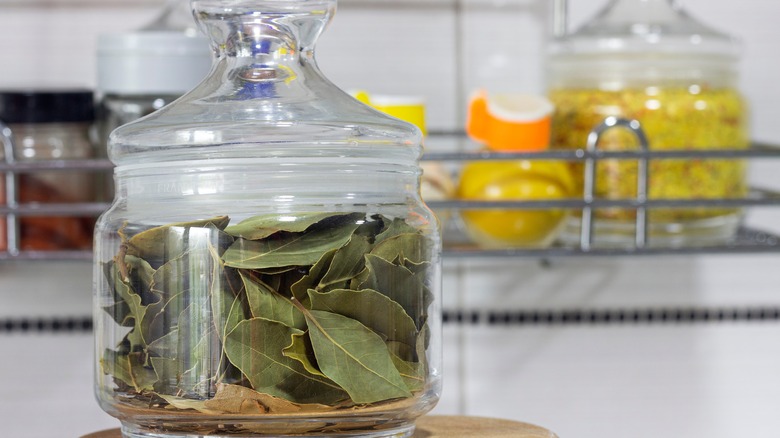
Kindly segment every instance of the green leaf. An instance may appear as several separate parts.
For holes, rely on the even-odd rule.
[[[328,270],[338,249],[334,249],[324,254],[309,271],[309,273],[291,286],[292,295],[306,307],[308,304],[308,289],[314,289]]]
[[[234,236],[243,238],[249,240],[258,240],[263,239],[281,231],[288,232],[302,232],[306,230],[311,226],[329,218],[343,216],[348,213],[327,213],[317,212],[315,213],[273,213],[251,217],[225,229],[226,232]]]
[[[149,229],[139,233],[129,239],[126,243],[128,255],[135,256],[148,261],[153,260],[163,259],[168,255],[172,255],[171,250],[167,247],[171,242],[176,243],[184,238],[180,237],[187,229],[205,227],[212,225],[221,230],[225,228],[230,220],[227,215],[208,219],[195,221],[174,223]]]
[[[113,300],[113,304],[103,306],[102,309],[112,317],[117,324],[124,327],[134,327],[134,317],[127,302],[123,299],[121,294],[117,291],[117,287],[130,287],[117,278],[117,271],[113,261],[102,264],[104,277],[109,286]]]
[[[359,289],[369,289],[377,291],[385,295],[400,305],[415,322],[416,326],[420,327],[427,314],[427,308],[432,299],[432,295],[424,283],[426,273],[424,271],[416,274],[403,266],[396,265],[379,256],[369,253],[366,257],[366,280],[359,285]]]
[[[310,374],[326,377],[319,369],[316,364],[316,359],[309,335],[305,333],[295,334],[293,336],[292,344],[283,350],[283,354],[300,362]]]
[[[336,288],[337,289],[347,287],[350,280],[363,270],[364,266],[364,255],[370,251],[372,247],[368,237],[354,234],[346,245],[338,250],[335,254],[327,272],[316,287],[317,291],[325,291]]]
[[[396,341],[386,341],[386,344],[391,354],[408,361],[416,361],[417,357],[415,348],[416,344],[411,346],[408,344]]]
[[[141,328],[145,341],[149,343],[169,333],[179,324],[179,317],[185,309],[193,302],[208,309],[211,292],[214,286],[214,259],[211,253],[210,238],[209,232],[202,236],[194,235],[189,238],[187,246],[181,245],[182,251],[177,257],[167,261],[154,272],[151,288],[152,292],[157,294],[162,298],[157,303],[150,305]]]
[[[112,350],[106,349],[100,362],[103,373],[123,382],[137,392],[152,391],[157,380],[157,376],[153,370],[144,366],[143,354],[138,352],[126,354],[122,354]]]
[[[244,310],[247,306],[245,291],[245,286],[239,273],[223,264],[216,248],[210,246],[210,252],[212,265],[210,302],[213,322],[221,342],[223,342],[228,333],[234,329],[237,324],[243,320],[247,319]]]
[[[263,281],[270,286],[280,294],[289,299],[293,299],[294,295],[292,291],[293,286],[304,278],[309,273],[310,269],[308,268],[298,268],[298,269],[284,273],[284,274],[273,276],[266,275],[263,277]]]
[[[426,321],[422,327],[418,336],[416,344],[416,352],[419,362],[424,366],[423,370],[426,375],[428,371],[428,365],[426,352],[428,349],[431,337],[431,332],[430,327]]]
[[[141,297],[143,304],[148,305],[160,300],[160,296],[151,290],[152,277],[153,277],[155,270],[149,263],[144,260],[127,254],[124,258],[124,263],[128,273],[127,281],[135,292]]]
[[[378,244],[390,238],[403,234],[414,234],[419,232],[415,228],[409,225],[401,218],[394,218],[393,220],[386,224],[384,228],[376,237],[375,244]]]
[[[115,302],[113,306],[103,307],[108,313],[115,312],[112,316],[120,325],[133,327],[126,337],[130,344],[132,350],[142,349],[146,346],[147,342],[144,338],[143,329],[143,322],[147,312],[147,306],[143,305],[141,298],[132,288],[123,277],[117,264],[115,263],[109,263],[105,265],[106,274],[112,287]]]
[[[418,233],[404,233],[383,240],[375,246],[371,253],[389,262],[392,262],[399,258],[408,260],[414,263],[420,263],[431,260],[430,257],[427,238]]]
[[[388,341],[397,341],[411,346],[415,345],[417,334],[417,328],[414,322],[406,312],[404,308],[384,294],[369,289],[356,291],[352,290],[339,289],[324,293],[310,290],[309,294],[312,310],[321,310],[342,315],[355,320],[379,334],[383,335]]]
[[[424,389],[426,380],[426,368],[424,364],[419,362],[413,362],[404,360],[397,356],[391,353],[391,358],[396,368],[399,372],[403,380],[410,392],[417,392]]]
[[[375,333],[356,320],[329,312],[313,310],[304,312],[309,326],[309,333],[319,367],[323,373],[346,390],[352,400],[359,404],[376,402],[398,398],[405,398],[411,395],[393,362],[389,352],[382,339]]]
[[[253,317],[259,317],[284,324],[286,326],[302,330],[306,330],[306,322],[304,316],[296,306],[287,298],[281,295],[263,282],[253,280],[243,273],[241,273],[241,278],[244,284],[251,312]]]
[[[431,267],[431,262],[427,261],[416,263],[404,258],[401,261],[400,265],[405,267],[415,274],[424,274],[428,272]]]
[[[353,223],[334,228],[320,229],[300,234],[289,234],[260,241],[237,240],[226,252],[223,257],[227,266],[246,269],[262,269],[286,266],[312,266],[327,252],[341,247],[348,242],[353,231],[358,227]]]
[[[254,318],[242,322],[227,336],[225,348],[229,359],[249,380],[254,390],[298,403],[311,403],[334,404],[347,398],[347,394],[336,384],[328,378],[309,373],[299,361],[284,355],[283,350],[292,344],[293,335],[303,333],[300,331],[277,322],[259,318]]]
[[[219,339],[210,317],[210,309],[201,303],[193,303],[184,310],[178,319],[178,327],[151,343],[148,348],[149,353],[155,355],[150,360],[160,381],[156,388],[159,393],[173,395],[177,395],[182,392],[203,397],[208,396],[213,381],[222,370],[218,360],[220,356],[214,356],[215,346],[219,345]]]

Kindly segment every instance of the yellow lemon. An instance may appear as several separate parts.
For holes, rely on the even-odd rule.
[[[571,197],[574,193],[574,181],[565,163],[554,161],[528,160],[516,160],[514,161],[483,161],[470,163],[463,168],[458,187],[458,197],[463,200],[507,201],[514,200],[536,201],[561,199]],[[568,215],[568,210],[558,209],[491,209],[489,210],[466,210],[462,212],[462,217],[469,233],[476,243],[485,247],[537,247],[550,245]]]

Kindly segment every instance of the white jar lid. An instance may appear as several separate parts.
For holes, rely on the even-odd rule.
[[[103,93],[132,94],[153,94],[180,95],[190,90],[206,76],[212,66],[212,53],[208,39],[202,36],[190,36],[180,31],[139,31],[114,34],[106,34],[99,36],[97,44],[97,89]]]

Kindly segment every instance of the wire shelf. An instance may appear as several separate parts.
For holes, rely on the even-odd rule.
[[[637,237],[634,245],[621,247],[593,247],[589,230],[584,232],[579,244],[566,246],[559,244],[544,248],[485,249],[458,239],[445,240],[444,257],[455,259],[479,257],[529,257],[542,258],[588,256],[611,256],[683,254],[739,254],[780,252],[780,236],[773,233],[749,228],[741,228],[731,240],[715,245],[660,246],[646,240],[647,226],[638,221],[636,225]],[[96,217],[109,207],[109,203],[20,203],[16,201],[18,175],[46,171],[109,173],[113,170],[112,162],[104,159],[56,160],[25,162],[6,158],[5,162],[0,162],[0,175],[5,174],[7,203],[0,205],[0,219],[5,217],[9,225],[6,231],[9,249],[0,253],[0,261],[30,260],[87,261],[92,259],[91,251],[23,251],[18,246],[18,227],[20,218],[30,216],[91,216]],[[462,200],[428,201],[428,205],[435,210],[528,209],[565,209],[589,211],[605,208],[622,208],[645,212],[652,209],[703,208],[729,208],[780,207],[780,189],[754,187],[742,198],[684,199],[649,199],[644,193],[628,199],[602,199],[586,193],[580,198],[540,200],[494,201],[468,201]],[[682,159],[733,159],[772,160],[780,158],[780,147],[764,143],[754,143],[747,149],[736,149],[655,151],[646,149],[626,151],[603,151],[593,147],[571,150],[553,150],[541,152],[428,152],[421,159],[427,162],[443,162],[458,165],[473,161],[512,160],[559,160],[591,164],[591,175],[585,175],[586,179],[595,180],[595,164],[600,160],[633,160],[644,164],[653,160]],[[440,143],[463,141],[466,136],[460,132],[433,132],[430,138]]]

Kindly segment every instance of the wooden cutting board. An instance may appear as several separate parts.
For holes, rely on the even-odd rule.
[[[501,438],[505,437],[524,438],[558,438],[555,434],[543,428],[525,423],[506,420],[477,417],[455,416],[425,416],[417,420],[417,426],[413,438],[471,438],[475,437],[486,438]],[[113,429],[83,436],[82,438],[122,438],[119,429]]]

